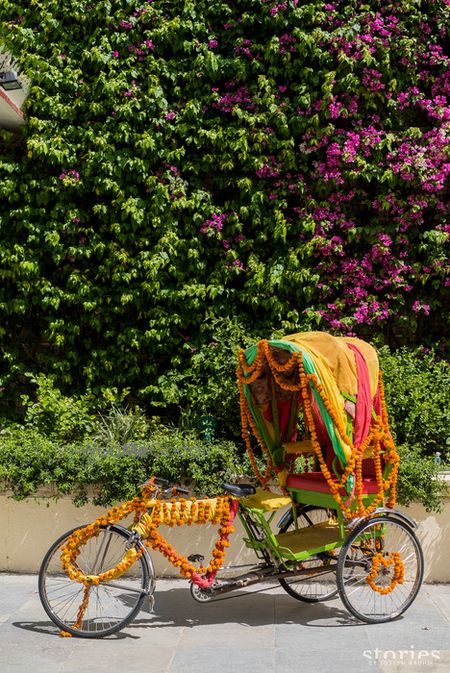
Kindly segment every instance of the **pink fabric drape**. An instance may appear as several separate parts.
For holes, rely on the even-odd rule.
[[[364,442],[369,432],[372,412],[372,401],[369,372],[365,359],[360,349],[353,343],[347,343],[348,348],[354,352],[356,364],[358,384],[358,389],[356,403],[356,410],[354,424],[354,433],[353,442],[356,449]]]

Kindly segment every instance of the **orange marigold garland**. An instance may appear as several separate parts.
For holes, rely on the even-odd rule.
[[[390,553],[388,557],[384,557],[382,553],[378,551],[372,558],[372,567],[371,571],[366,578],[366,581],[374,591],[382,595],[386,595],[392,592],[395,588],[397,584],[402,584],[404,581],[404,565],[399,552]],[[389,585],[385,586],[376,585],[375,581],[379,573],[381,567],[388,569],[393,565],[394,567],[392,577]]]
[[[71,579],[84,584],[85,588],[81,605],[73,628],[79,628],[88,604],[90,587],[112,580],[126,572],[143,553],[143,546],[137,550],[133,547],[127,550],[123,558],[116,566],[96,575],[87,575],[78,566],[76,560],[80,553],[80,547],[92,537],[98,536],[102,527],[115,523],[135,511],[134,526],[139,526],[139,522],[146,517],[144,527],[146,535],[144,541],[146,545],[164,554],[173,565],[180,568],[180,572],[202,588],[208,588],[213,582],[216,574],[222,565],[225,554],[225,548],[229,546],[228,536],[234,531],[233,523],[238,507],[238,501],[227,496],[215,498],[211,501],[192,498],[188,501],[182,498],[178,502],[174,499],[170,502],[155,500],[147,501],[148,491],[144,490],[145,497],[136,497],[118,507],[113,508],[90,524],[72,533],[61,550],[62,567]],[[218,536],[209,565],[198,569],[182,555],[177,552],[157,530],[158,526],[164,523],[170,526],[197,523],[201,524],[208,522],[220,525]],[[62,630],[59,635],[66,637],[72,635]],[[216,505],[214,510],[212,502]]]
[[[89,596],[90,590],[92,585],[88,585],[84,587],[83,595],[83,599],[81,603],[77,614],[77,618],[73,626],[74,629],[79,629],[82,623],[84,615],[88,605],[89,600]],[[72,637],[72,634],[66,631],[61,630],[59,634],[62,637]]]
[[[315,453],[318,458],[321,469],[326,479],[331,492],[334,498],[346,517],[351,518],[356,515],[365,516],[369,514],[384,501],[385,490],[390,489],[389,506],[393,506],[395,499],[395,482],[399,460],[387,425],[387,434],[385,435],[386,426],[381,418],[377,417],[365,442],[357,449],[346,435],[345,431],[331,406],[325,398],[323,389],[318,382],[316,375],[306,375],[302,362],[299,361],[300,378],[301,382],[309,381],[313,382],[333,421],[344,441],[348,441],[352,451],[349,463],[341,476],[339,480],[333,478],[327,466],[316,434],[312,408],[307,386],[302,384],[302,395],[304,403],[306,425],[310,433]],[[373,457],[378,487],[378,491],[375,497],[369,505],[364,506],[363,499],[363,490],[362,461],[366,450],[370,445],[373,450]],[[354,512],[350,506],[342,500],[339,489],[345,487],[349,474],[355,472],[355,492],[357,504],[357,512]],[[381,443],[391,450],[383,455],[384,459],[392,464],[391,472],[387,480],[383,480],[383,472],[381,464]]]
[[[255,475],[263,488],[265,489],[273,471],[273,463],[269,452],[258,430],[255,422],[246,401],[243,387],[244,383],[248,385],[251,379],[245,377],[239,365],[237,371],[238,384],[240,395],[240,406],[241,420],[242,436],[245,442],[248,455]],[[249,424],[253,433],[262,448],[267,460],[264,476],[262,475],[257,465],[255,457],[251,446]],[[245,358],[242,350],[238,357],[240,365]],[[259,376],[263,368],[261,363],[256,370]],[[257,376],[253,379],[256,380]]]
[[[147,536],[145,543],[156,551],[161,552],[175,567],[179,567],[182,575],[189,578],[196,584],[202,588],[208,588],[213,582],[217,572],[223,564],[226,549],[230,544],[228,540],[229,535],[234,531],[233,522],[239,501],[226,497],[217,499],[217,504],[214,514],[212,510],[212,505],[210,501],[190,501],[191,507],[186,507],[187,502],[181,498],[179,502],[185,505],[176,510],[179,520],[171,519],[170,526],[180,525],[180,521],[187,524],[212,522],[220,524],[219,535],[212,553],[212,559],[207,567],[196,568],[187,558],[177,552],[167,540],[161,535],[157,529],[160,524],[158,520],[161,504],[164,510],[165,503],[156,502],[151,513],[146,519],[144,524]]]

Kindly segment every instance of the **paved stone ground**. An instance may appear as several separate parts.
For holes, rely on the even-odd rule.
[[[36,576],[0,574],[0,673],[309,673],[323,672],[339,673],[450,673],[450,585],[424,585],[413,606],[398,621],[379,625],[360,624],[350,616],[338,599],[322,604],[310,605],[296,601],[280,589],[267,587],[257,593],[241,592],[231,598],[201,605],[194,602],[190,595],[188,583],[182,580],[158,580],[154,615],[143,610],[134,622],[117,635],[101,640],[63,639],[40,605]]]

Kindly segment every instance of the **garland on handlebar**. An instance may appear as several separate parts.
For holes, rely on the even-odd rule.
[[[230,546],[228,539],[234,528],[233,523],[238,507],[238,500],[228,496],[204,499],[196,498],[162,501],[154,497],[149,499],[149,494],[156,491],[153,477],[143,489],[141,497],[136,497],[124,503],[119,507],[114,507],[87,526],[74,531],[61,550],[61,560],[63,568],[72,580],[82,583],[85,587],[83,601],[73,628],[79,628],[88,603],[90,587],[118,578],[127,571],[144,552],[144,547],[128,549],[120,562],[113,568],[98,574],[86,574],[79,568],[77,561],[81,548],[89,539],[98,535],[101,528],[118,522],[134,511],[134,521],[130,529],[140,534],[147,546],[162,553],[174,566],[179,568],[180,574],[188,578],[202,589],[206,589],[213,584],[217,571],[222,567],[225,554],[225,548]],[[220,525],[217,538],[210,563],[207,567],[196,568],[188,559],[174,549],[157,529],[162,524],[172,526],[211,523]],[[67,632],[61,631],[61,636],[71,636]]]

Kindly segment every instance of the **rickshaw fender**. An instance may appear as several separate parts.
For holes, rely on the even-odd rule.
[[[412,518],[400,511],[395,509],[383,507],[375,509],[370,515],[353,519],[346,525],[346,530],[352,530],[361,523],[365,521],[369,521],[373,518],[377,516],[387,514],[389,517],[398,519],[402,521],[412,529],[417,528],[417,524]]]

